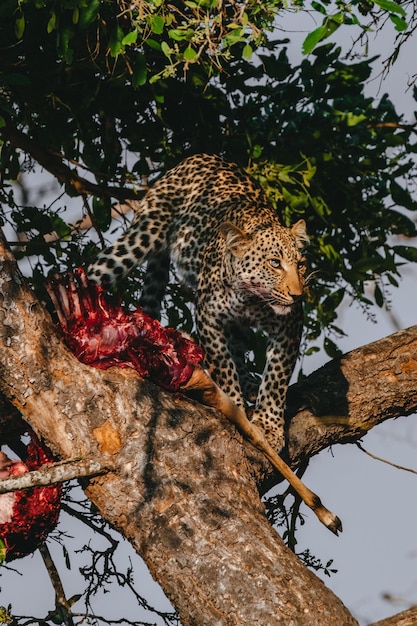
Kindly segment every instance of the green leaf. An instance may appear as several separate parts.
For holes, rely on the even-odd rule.
[[[1,116],[0,117],[0,128],[5,127],[3,126],[7,126],[6,125],[5,119]]]
[[[252,149],[252,155],[254,159],[258,159],[262,154],[263,150],[262,146],[258,144],[255,144]]]
[[[320,248],[323,254],[328,260],[333,261],[339,261],[339,260],[341,256],[340,254],[332,244],[328,243],[325,243],[321,244]]]
[[[15,22],[15,34],[17,38],[17,39],[21,39],[23,35],[25,28],[25,18],[23,14],[17,18]]]
[[[344,17],[342,11],[333,15],[328,16],[324,21],[323,25],[319,27],[307,35],[302,45],[302,50],[303,54],[308,54],[313,51],[317,44],[331,35],[337,30],[344,21]]]
[[[324,15],[327,15],[327,11],[325,7],[317,1],[313,0],[312,4],[312,8],[313,8],[320,13]]]
[[[161,51],[161,43],[151,38],[149,38],[146,40],[146,44],[151,48],[158,51]]]
[[[345,294],[345,288],[341,288],[327,296],[323,303],[323,307],[334,310],[339,306],[343,299]]]
[[[406,12],[403,7],[396,2],[392,0],[375,0],[375,4],[376,4],[382,9],[391,13],[398,14],[404,17],[406,16]]]
[[[141,54],[137,59],[134,66],[133,70],[132,79],[132,86],[135,88],[139,87],[145,84],[147,80],[147,74],[146,59],[144,54]]]
[[[129,45],[136,43],[138,32],[139,31],[135,30],[127,34],[126,34],[122,40],[122,43],[124,46]]]
[[[374,295],[375,301],[377,305],[381,308],[383,306],[384,302],[384,297],[382,292],[378,284],[375,284]]]
[[[393,201],[398,205],[402,206],[412,211],[417,211],[417,201],[413,200],[409,192],[403,188],[394,180],[390,183],[390,190]]]
[[[171,29],[167,32],[170,38],[176,40],[174,41],[179,41],[188,40],[192,38],[193,32],[191,29],[184,30],[176,29]]]
[[[415,237],[417,234],[417,229],[414,221],[405,215],[401,212],[390,209],[389,214],[391,220],[392,228],[392,232],[395,234],[404,236],[409,237]]]
[[[403,18],[393,14],[391,14],[390,17],[391,21],[395,24],[395,28],[398,32],[402,32],[408,29],[408,25],[407,21]]]
[[[6,548],[5,544],[1,538],[0,539],[0,566],[5,560],[7,551]]]
[[[400,256],[405,259],[413,262],[417,262],[417,247],[397,245],[393,248],[396,253]]]
[[[386,274],[386,275],[390,284],[397,288],[399,287],[399,283],[398,280],[396,280],[392,274],[388,274],[390,273]]]
[[[152,32],[155,34],[162,34],[162,33],[164,29],[165,21],[164,17],[161,16],[156,14],[152,17],[151,26]]]
[[[311,197],[311,203],[314,209],[317,213],[317,214],[323,218],[330,215],[331,214],[331,210],[327,203],[325,201],[321,196],[314,196],[316,197]]]
[[[367,116],[363,114],[356,115],[350,112],[347,113],[346,120],[347,124],[349,127],[353,127],[359,124],[367,119]]]
[[[306,55],[313,51],[316,46],[321,40],[325,38],[326,34],[326,27],[323,25],[313,31],[308,34],[304,41],[302,45],[302,52]]]
[[[123,42],[124,34],[122,29],[118,25],[112,32],[110,39],[109,45],[110,49],[110,53],[112,57],[116,57],[124,51],[124,46]]]
[[[245,40],[245,33],[243,28],[241,28],[237,27],[237,25],[231,25],[228,27],[236,26],[229,34],[225,36],[224,41],[224,42],[228,44],[228,46],[232,46]]]
[[[309,356],[320,351],[320,348],[317,346],[312,346],[306,350],[305,353],[306,356]]]
[[[188,61],[193,61],[195,60],[197,56],[197,52],[190,46],[188,46],[184,52],[184,58]]]
[[[80,16],[79,6],[76,6],[73,11],[72,18],[73,25],[74,24],[78,24]]]
[[[246,44],[243,49],[242,53],[242,57],[246,60],[250,60],[252,57],[253,51],[252,47],[248,44]]]
[[[171,49],[169,45],[164,41],[161,44],[161,49],[164,55],[168,58],[170,58],[171,54]]]
[[[50,228],[49,232],[56,232],[59,238],[64,238],[68,237],[71,233],[71,228],[60,216],[55,214],[50,216]]]
[[[50,34],[56,27],[56,14],[53,10],[52,13],[47,25],[47,33]]]
[[[341,356],[342,352],[333,341],[326,337],[324,340],[323,346],[326,353],[330,358],[337,358]]]
[[[84,9],[82,7],[79,20],[79,26],[84,29],[88,27],[92,22],[96,20],[99,14],[100,4],[100,0],[89,0]]]

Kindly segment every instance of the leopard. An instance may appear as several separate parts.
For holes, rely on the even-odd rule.
[[[110,290],[137,266],[146,266],[139,304],[145,312],[159,319],[162,303],[173,268],[176,276],[195,293],[194,317],[198,341],[205,354],[205,362],[215,382],[237,405],[245,410],[251,421],[263,431],[268,442],[279,453],[285,445],[285,407],[287,391],[297,357],[303,326],[302,300],[306,281],[306,265],[304,250],[309,241],[305,219],[300,219],[290,227],[284,225],[258,182],[239,166],[216,155],[198,154],[186,158],[158,179],[137,203],[135,216],[127,229],[116,242],[100,253],[87,269],[88,278]],[[266,337],[265,366],[261,377],[255,378],[247,368],[249,333],[258,330]]]

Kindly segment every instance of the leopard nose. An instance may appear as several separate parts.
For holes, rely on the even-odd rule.
[[[295,302],[300,299],[303,293],[303,282],[297,271],[293,268],[288,268],[286,275],[286,293],[288,298]]]
[[[294,302],[295,301],[302,297],[303,291],[303,285],[297,276],[297,280],[292,281],[288,286],[288,295],[293,298]]]

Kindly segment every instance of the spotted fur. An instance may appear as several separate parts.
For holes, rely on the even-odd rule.
[[[284,442],[284,408],[287,389],[297,354],[302,326],[301,296],[303,291],[305,270],[302,249],[308,240],[304,221],[300,220],[290,229],[282,225],[258,184],[236,165],[227,163],[218,156],[198,155],[186,159],[156,182],[139,204],[136,218],[128,230],[113,246],[101,253],[89,270],[89,278],[110,286],[140,263],[148,262],[140,305],[151,315],[158,316],[169,275],[170,261],[174,264],[180,277],[196,291],[196,323],[200,343],[204,349],[214,378],[226,393],[240,406],[245,406],[244,396],[250,396],[254,389],[244,365],[248,328],[253,327],[263,330],[268,336],[266,364],[257,394],[252,420],[264,430],[271,444],[280,450]]]

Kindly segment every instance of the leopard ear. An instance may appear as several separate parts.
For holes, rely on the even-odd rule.
[[[301,219],[295,223],[291,228],[291,232],[295,238],[297,245],[300,249],[304,248],[305,246],[309,244],[309,237],[306,230],[306,224],[305,220]]]
[[[225,240],[227,249],[235,256],[239,258],[243,257],[246,253],[250,246],[251,241],[251,237],[246,233],[234,224],[230,222],[225,222],[220,225],[220,234]]]

